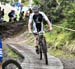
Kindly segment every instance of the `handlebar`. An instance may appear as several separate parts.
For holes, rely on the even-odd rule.
[[[53,31],[46,30],[42,32],[33,32],[35,31],[31,32],[27,31],[24,33],[31,34],[35,34],[33,33],[42,34],[47,33],[51,33]]]
[[[28,34],[36,34],[34,33],[42,35],[45,33],[51,33],[53,31],[45,30],[47,31],[39,32],[32,32]]]

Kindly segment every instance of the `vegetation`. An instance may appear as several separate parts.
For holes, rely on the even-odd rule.
[[[61,52],[61,54],[67,53],[66,52],[71,54],[74,55],[75,53],[75,45],[74,47],[75,41],[75,32],[73,31],[65,30],[64,28],[69,28],[75,30],[75,0],[33,0],[35,5],[39,5],[40,6],[40,10],[44,11],[47,15],[50,20],[53,24],[58,25],[62,27],[65,27],[63,28],[64,29],[53,26],[53,31],[52,31],[50,35],[50,33],[46,33],[46,37],[48,44],[49,45],[51,50],[54,52],[56,52],[54,54],[58,53],[57,54],[58,56]],[[11,1],[16,2],[19,0],[0,0],[5,2],[8,1],[13,2]],[[23,0],[21,1],[25,4],[29,3],[25,0]],[[46,24],[45,27],[47,28]]]
[[[8,47],[7,51],[9,52],[8,55],[9,56],[13,58],[19,59],[17,58],[21,57],[18,55],[10,49]]]
[[[0,0],[1,2],[8,3],[9,2],[10,3],[14,3],[20,1],[18,0]],[[25,0],[21,0],[22,3],[25,3],[27,1]]]
[[[34,3],[40,6],[40,9],[45,12],[50,20],[53,24],[58,25],[65,28],[69,28],[74,30],[75,28],[75,1],[73,0],[41,0],[37,1],[39,0],[34,0]],[[71,31],[63,29],[57,27],[53,27],[53,30],[51,34],[47,33],[46,34],[47,41],[51,49],[54,49],[52,50],[58,52],[58,53],[63,51],[63,52],[67,53],[66,52],[74,55],[75,53],[75,46],[74,48],[75,40],[75,32],[73,31]],[[56,54],[55,52],[54,54]]]

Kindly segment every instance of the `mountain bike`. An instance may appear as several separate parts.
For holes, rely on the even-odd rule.
[[[15,60],[11,59],[8,59],[10,60],[5,60],[7,61],[3,62],[2,67],[2,69],[22,69],[22,68],[19,63]]]
[[[42,60],[42,53],[44,56],[46,66],[47,64],[48,66],[48,61],[47,50],[47,46],[45,38],[43,34],[44,33],[37,33],[38,37],[39,46],[37,47],[39,48],[40,60]]]

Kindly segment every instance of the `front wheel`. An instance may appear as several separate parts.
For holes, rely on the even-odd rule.
[[[47,47],[45,38],[43,38],[42,41],[42,48],[45,60],[46,65],[48,65],[48,60],[47,51]]]
[[[22,68],[18,62],[14,60],[10,59],[11,60],[6,60],[2,65],[2,69],[22,69]]]
[[[46,65],[48,65],[48,60],[47,53],[44,52],[44,56]]]
[[[42,60],[42,48],[40,46],[40,60]]]

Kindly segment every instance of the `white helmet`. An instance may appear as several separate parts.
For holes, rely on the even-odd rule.
[[[33,12],[36,13],[34,12],[39,12],[39,7],[38,6],[34,6],[32,9]]]

